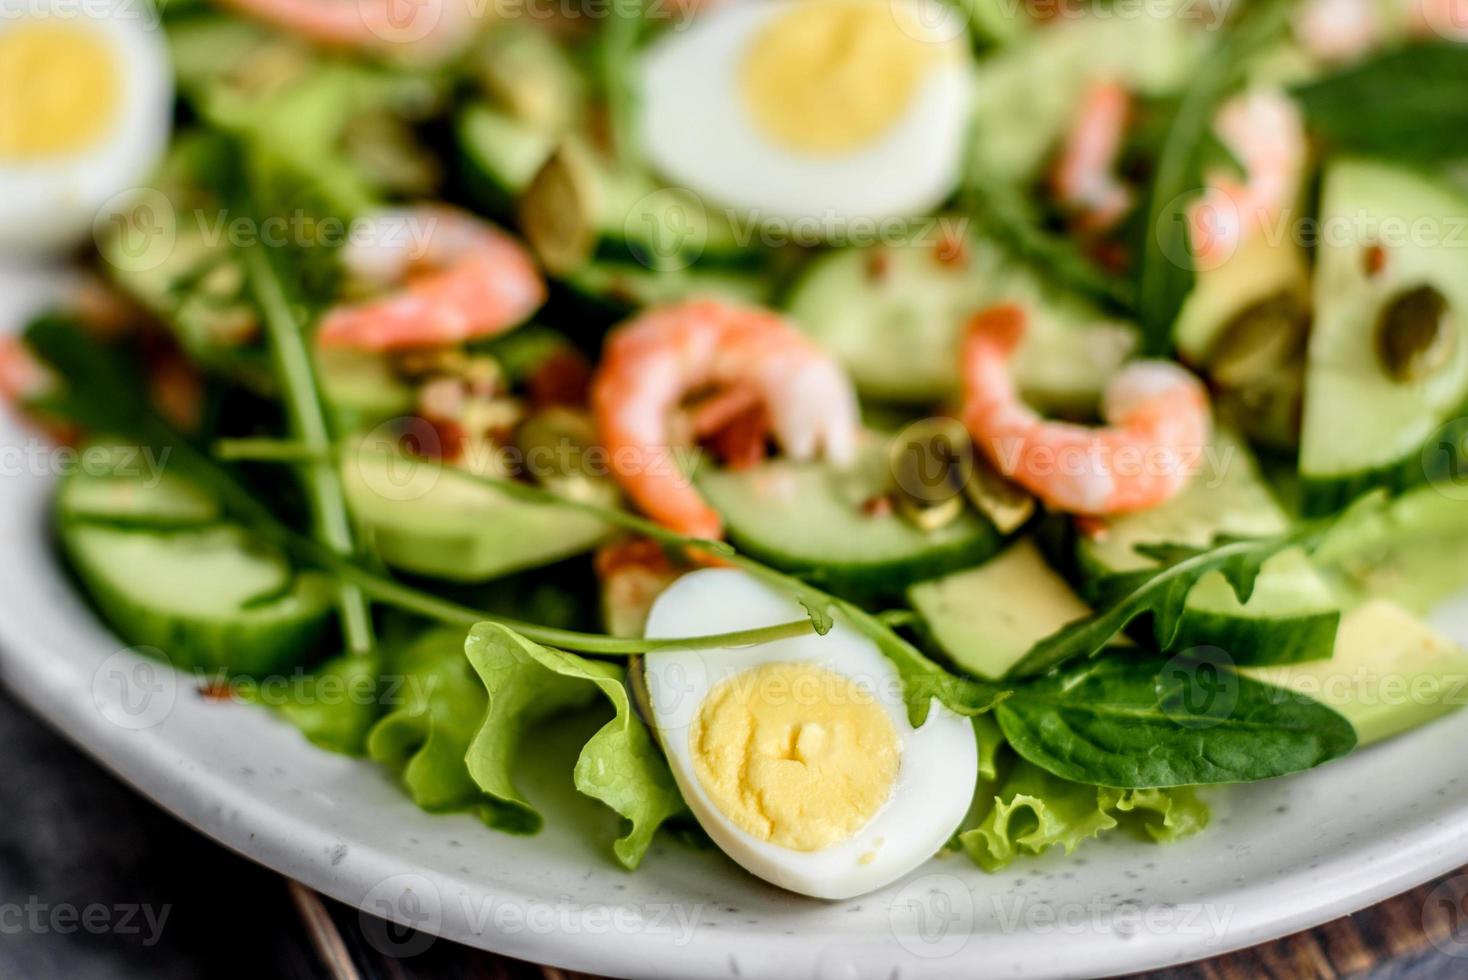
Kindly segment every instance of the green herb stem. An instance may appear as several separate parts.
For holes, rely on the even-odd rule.
[[[243,249],[247,272],[266,326],[292,430],[308,446],[326,450],[332,444],[311,361],[299,321],[261,243]],[[338,473],[329,461],[312,461],[303,467],[317,534],[337,554],[349,555],[354,552],[353,533]],[[359,589],[347,583],[341,588],[339,601],[347,647],[353,653],[369,653],[375,644],[369,606]]]

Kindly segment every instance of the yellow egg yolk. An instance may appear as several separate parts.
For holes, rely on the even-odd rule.
[[[120,84],[112,51],[97,30],[75,22],[42,20],[0,31],[0,160],[29,161],[75,152],[96,143],[103,136],[116,113]]]
[[[874,141],[893,125],[912,101],[928,67],[952,47],[924,38],[918,26],[905,20],[905,9],[889,0],[807,0],[771,22],[758,34],[744,60],[741,86],[747,110],[765,135],[786,147],[800,152],[829,155],[849,151]]]
[[[696,775],[713,804],[734,824],[758,838],[797,851],[815,851],[850,838],[871,820],[891,794],[900,762],[899,738],[890,717],[871,692],[841,674],[811,664],[769,663],[724,680],[707,695],[691,727],[690,742]]]

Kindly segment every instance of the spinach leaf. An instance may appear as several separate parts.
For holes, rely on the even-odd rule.
[[[1431,163],[1468,157],[1468,55],[1468,46],[1445,43],[1402,47],[1295,89],[1293,94],[1301,102],[1312,127],[1335,149],[1381,156],[1417,163]]]
[[[1352,725],[1336,712],[1302,696],[1242,676],[1213,659],[1175,656],[1110,656],[1020,686],[995,710],[997,719],[1010,745],[1021,757],[1052,774],[1072,781],[1122,789],[1136,789],[1253,781],[1308,769],[1350,752],[1357,742]]]

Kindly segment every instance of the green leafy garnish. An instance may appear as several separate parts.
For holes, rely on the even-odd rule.
[[[269,707],[294,726],[313,744],[326,750],[353,756],[366,755],[369,732],[378,721],[389,697],[381,681],[382,663],[378,652],[368,656],[349,655],[337,656],[320,665],[312,673],[284,678],[270,677],[263,682],[240,678],[236,688],[240,696],[249,702]]]
[[[1093,656],[1107,647],[1130,623],[1144,615],[1151,615],[1156,649],[1168,650],[1177,637],[1188,595],[1203,577],[1213,572],[1221,572],[1242,604],[1248,602],[1264,561],[1291,547],[1314,547],[1337,522],[1329,518],[1304,523],[1274,537],[1243,539],[1222,536],[1207,548],[1182,545],[1138,545],[1138,552],[1160,563],[1155,567],[1113,574],[1100,579],[1093,588],[1098,609],[1090,616],[1076,620],[1037,642],[1011,670],[1009,677],[1033,676],[1073,660]]]
[[[625,670],[617,664],[588,660],[532,642],[501,624],[483,623],[471,630],[464,651],[488,694],[488,711],[465,756],[470,774],[481,789],[517,815],[523,829],[538,829],[542,818],[516,788],[511,771],[521,737],[532,722],[554,712],[583,705],[600,693],[611,703],[616,715],[586,743],[575,767],[574,779],[577,790],[606,804],[629,822],[628,832],[614,843],[615,856],[629,871],[639,865],[659,825],[686,809],[665,761],[631,704],[625,683]]]
[[[996,709],[996,717],[1010,745],[1021,757],[1051,773],[1076,782],[1119,788],[1151,788],[1253,781],[1305,770],[1348,753],[1356,746],[1356,732],[1344,717],[1308,698],[1243,677],[1215,660],[1187,656],[1123,655],[1088,662],[1020,686]]]
[[[1337,151],[1354,152],[1418,163],[1453,161],[1468,157],[1468,103],[1462,96],[1468,84],[1468,46],[1442,43],[1401,47],[1299,87],[1291,93],[1302,103],[1310,125]]]
[[[1210,812],[1191,787],[1160,789],[1117,789],[1068,781],[1022,759],[1015,765],[978,825],[959,834],[960,846],[984,871],[999,871],[1018,857],[1036,855],[1058,845],[1068,854],[1086,840],[1130,824],[1147,837],[1162,844],[1199,833],[1208,823]]]
[[[435,628],[390,657],[388,669],[394,688],[395,708],[371,729],[367,744],[369,757],[399,772],[405,788],[416,804],[429,812],[472,811],[489,826],[509,832],[529,832],[517,810],[482,790],[471,776],[464,759],[486,710],[485,690],[463,655],[463,631]]]

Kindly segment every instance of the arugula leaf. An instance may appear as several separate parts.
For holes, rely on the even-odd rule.
[[[1214,661],[1183,656],[1169,658],[1153,655],[1113,657],[1080,665],[1018,687],[996,709],[996,717],[1011,747],[1023,758],[1053,774],[1072,781],[1116,788],[1154,788],[1261,780],[1303,770],[1349,753],[1356,745],[1356,732],[1343,716],[1303,696],[1244,677]]]
[[[480,788],[521,819],[525,828],[538,829],[541,818],[515,786],[510,770],[522,735],[533,721],[555,711],[585,705],[599,692],[611,702],[616,715],[585,745],[574,771],[575,788],[612,808],[631,824],[627,833],[613,844],[616,857],[630,871],[639,865],[659,825],[686,809],[666,764],[647,729],[630,704],[623,667],[612,663],[588,660],[531,642],[500,623],[481,623],[471,630],[464,649],[488,696],[488,711],[465,756],[468,770]]]
[[[1133,621],[1144,614],[1152,615],[1154,636],[1158,649],[1168,649],[1177,637],[1187,596],[1202,577],[1214,571],[1223,574],[1241,603],[1248,602],[1264,561],[1291,547],[1312,547],[1321,541],[1335,521],[1326,519],[1304,523],[1279,536],[1255,539],[1220,537],[1207,549],[1181,545],[1138,545],[1138,552],[1159,562],[1160,566],[1105,576],[1094,585],[1097,611],[1090,616],[1074,621],[1034,644],[1009,673],[1010,677],[1032,677],[1065,662],[1098,654]]]
[[[1301,102],[1311,126],[1322,135],[1334,150],[1369,154],[1417,163],[1433,163],[1468,158],[1468,102],[1462,95],[1468,87],[1468,48],[1461,44],[1441,43],[1401,47],[1296,88],[1292,94]]]
[[[1017,857],[1040,854],[1057,845],[1069,854],[1085,840],[1130,824],[1154,841],[1169,842],[1197,833],[1206,827],[1210,811],[1190,786],[1165,789],[1121,790],[1067,781],[1021,759],[994,797],[992,807],[976,826],[959,834],[958,840],[964,851],[983,869],[992,873],[1005,867]]]

